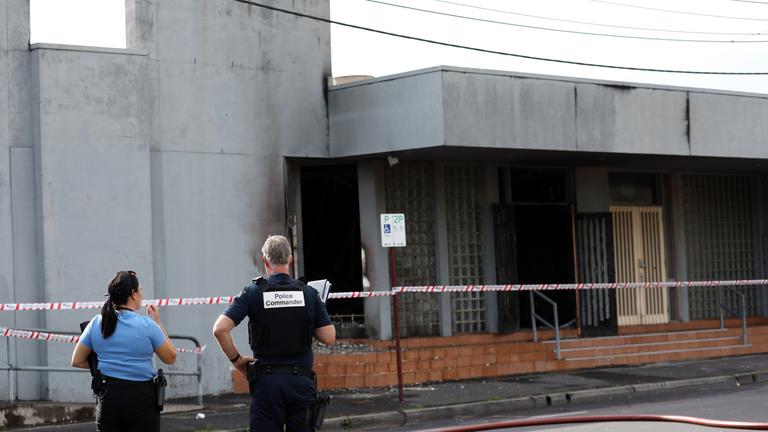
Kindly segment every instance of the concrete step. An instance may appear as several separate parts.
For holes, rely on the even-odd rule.
[[[724,345],[726,346],[682,348],[608,355],[571,357],[563,359],[568,364],[568,368],[579,368],[579,362],[586,364],[582,367],[594,367],[594,363],[605,364],[635,364],[692,359],[711,358],[746,354],[750,351],[751,345]]]
[[[768,326],[748,328],[750,346],[741,346],[741,328],[737,326],[722,330],[717,328],[718,322],[712,321],[690,329],[675,323],[671,332],[662,332],[658,327],[645,327],[646,332],[641,332],[636,328],[622,329],[633,333],[616,336],[593,338],[575,338],[575,330],[563,332],[563,360],[556,360],[554,341],[532,342],[531,333],[522,331],[512,335],[464,335],[442,338],[422,338],[404,339],[402,358],[403,380],[408,384],[466,379],[608,366],[698,359],[768,352]],[[367,341],[378,350],[323,354],[315,353],[315,369],[321,388],[354,388],[391,386],[397,383],[397,364],[391,342]],[[247,392],[247,384],[243,378],[238,389]],[[235,383],[243,375],[232,373]],[[552,336],[552,332],[542,333],[538,336]],[[639,344],[636,348],[621,346]],[[705,324],[710,328],[701,328]]]
[[[639,354],[651,352],[666,351],[673,351],[700,348],[711,348],[737,345],[740,340],[740,336],[727,336],[715,338],[701,338],[685,340],[666,341],[642,343],[629,343],[618,345],[599,346],[595,347],[561,348],[561,357],[565,359],[576,357],[580,358],[589,357],[614,356],[625,354]]]
[[[409,337],[401,339],[401,348],[406,349],[437,348],[448,347],[478,345],[496,345],[506,343],[524,343],[533,341],[532,332],[528,329],[522,329],[513,333],[505,334],[465,334],[443,337]],[[394,341],[390,340],[382,341],[376,341],[365,339],[352,339],[345,341],[352,344],[360,344],[369,345],[380,350],[390,350],[394,349]],[[540,341],[549,340],[554,340],[554,331],[539,329],[538,336]],[[561,338],[575,338],[577,333],[576,329],[567,328],[560,331]]]
[[[561,339],[561,349],[582,348],[591,348],[605,346],[616,346],[632,344],[641,344],[665,342],[683,341],[697,339],[710,339],[722,337],[741,336],[741,329],[729,328],[731,329],[711,329],[701,330],[681,331],[662,333],[648,333],[625,335],[612,336],[589,338],[567,338]],[[542,343],[546,344],[550,344],[554,345],[555,341],[549,340]]]

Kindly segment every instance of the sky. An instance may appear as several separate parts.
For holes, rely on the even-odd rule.
[[[422,38],[495,51],[560,60],[630,67],[703,71],[768,72],[768,0],[331,0],[331,20]],[[332,68],[334,76],[355,75],[382,76],[431,66],[442,65],[630,82],[720,89],[768,94],[768,75],[752,76],[703,75],[632,71],[564,64],[434,45],[331,25]],[[125,48],[124,0],[31,0],[31,41]],[[657,39],[682,39],[714,42],[673,41]]]

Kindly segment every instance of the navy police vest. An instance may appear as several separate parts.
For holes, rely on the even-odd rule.
[[[307,306],[308,296],[304,290],[311,289],[298,280],[293,285],[281,285],[269,286],[266,280],[262,278],[254,279],[257,288],[253,308],[254,313],[249,319],[249,342],[254,354],[258,358],[302,356],[311,350],[313,331]]]

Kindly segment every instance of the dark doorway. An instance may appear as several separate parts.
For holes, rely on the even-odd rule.
[[[301,189],[304,274],[309,280],[328,279],[332,284],[332,292],[362,291],[361,251],[357,175],[356,167],[352,165],[335,165],[333,166],[305,166],[301,168]],[[358,299],[328,300],[327,309],[330,315],[363,315],[363,299]]]
[[[496,281],[500,284],[514,284],[518,282],[517,269],[517,255],[515,213],[515,206],[504,204],[494,204],[493,208],[494,228],[494,242],[496,262]],[[497,307],[499,323],[499,333],[511,333],[519,330],[520,325],[519,318],[519,306],[520,292],[505,292],[497,292]]]
[[[571,283],[575,282],[572,201],[573,190],[568,171],[563,169],[526,169],[505,167],[499,169],[499,205],[494,207],[494,213],[497,281],[504,284]],[[529,292],[514,293],[499,293],[499,332],[509,332],[519,328],[531,328],[531,320]],[[558,304],[558,323],[562,326],[575,322],[577,307],[575,291],[549,291],[541,292]],[[554,325],[552,305],[534,295],[536,313]]]
[[[516,230],[518,282],[522,284],[553,283],[574,283],[572,220],[570,205],[517,205],[515,213]],[[541,292],[558,304],[558,318],[561,326],[576,319],[576,307],[575,292],[571,290],[552,290]],[[520,300],[520,326],[530,328],[531,322],[529,295],[525,294]],[[535,296],[536,313],[551,323],[554,323],[552,306]]]
[[[580,213],[577,218],[577,235],[579,274],[579,281],[586,283],[603,283],[615,281],[612,213]],[[618,331],[616,297],[616,289],[588,289],[579,291],[580,299],[580,325],[582,337],[592,337],[616,335]]]

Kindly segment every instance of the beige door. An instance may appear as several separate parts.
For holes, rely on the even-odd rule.
[[[667,276],[665,263],[662,209],[658,206],[610,206],[613,219],[614,245],[616,276],[616,282],[632,282],[665,281]],[[665,323],[669,321],[668,310],[668,294],[666,288],[617,289],[618,325],[636,325]]]

